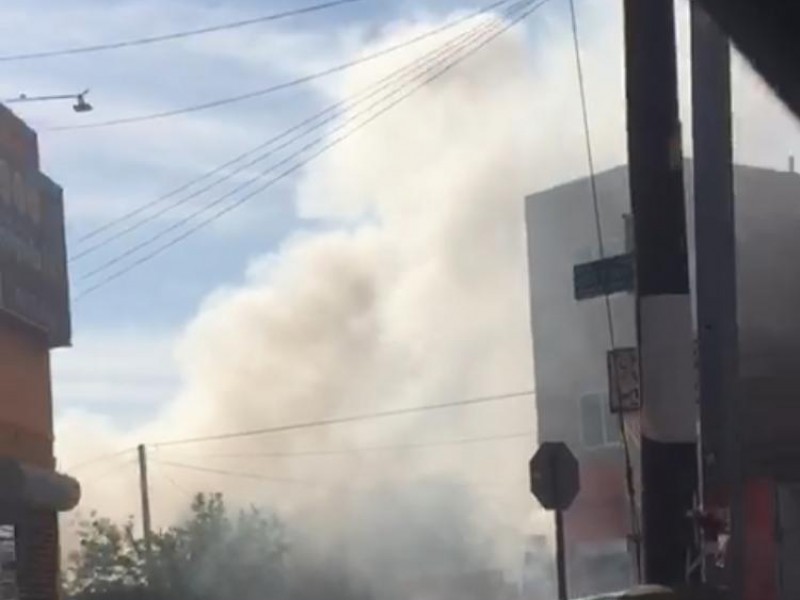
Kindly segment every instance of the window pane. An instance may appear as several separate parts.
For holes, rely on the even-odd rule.
[[[586,395],[581,398],[580,408],[581,414],[581,422],[583,441],[584,445],[588,447],[596,447],[604,444],[603,408],[600,395]]]

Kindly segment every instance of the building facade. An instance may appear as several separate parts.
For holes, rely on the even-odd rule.
[[[638,527],[638,414],[627,414],[624,445],[618,416],[609,410],[606,351],[611,347],[636,347],[635,298],[627,292],[611,295],[607,306],[604,297],[575,301],[573,266],[600,258],[589,179],[582,179],[526,198],[526,223],[528,238],[531,310],[537,396],[539,440],[567,441],[581,461],[581,494],[565,516],[570,581],[575,594],[611,591],[629,585],[637,574],[633,535]],[[743,439],[747,476],[748,598],[765,600],[800,597],[797,576],[788,566],[800,558],[799,506],[800,458],[800,324],[800,266],[789,258],[800,253],[800,174],[739,166],[735,170],[740,379],[746,427]],[[619,167],[597,175],[600,220],[606,258],[633,251],[627,168]],[[690,258],[694,255],[691,165],[684,168],[687,198],[687,229]],[[626,460],[630,465],[632,490],[626,478]]]
[[[0,590],[3,598],[50,600],[59,597],[59,554],[57,512],[75,507],[81,494],[77,481],[55,471],[50,363],[50,349],[70,344],[70,326],[62,193],[60,188],[40,172],[36,134],[11,112],[0,105]]]

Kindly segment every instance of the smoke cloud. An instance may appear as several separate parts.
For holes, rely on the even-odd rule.
[[[309,167],[295,189],[299,213],[325,225],[292,234],[277,251],[249,265],[244,285],[214,291],[175,344],[182,384],[176,399],[141,431],[117,432],[87,415],[70,414],[58,423],[58,454],[65,465],[137,443],[227,432],[530,389],[533,384],[523,197],[586,171],[572,44],[560,12],[549,8],[536,15],[526,29],[513,30],[352,137]],[[526,468],[535,437],[411,450],[376,450],[324,456],[224,458],[221,454],[285,453],[427,442],[532,431],[535,427],[533,397],[489,404],[259,437],[151,449],[156,525],[170,524],[187,501],[180,491],[219,489],[233,502],[267,504],[305,524],[316,550],[331,559],[342,541],[350,554],[336,558],[350,568],[388,577],[399,564],[408,576],[432,565],[465,569],[521,567],[525,533],[544,530],[547,522],[527,491]],[[592,2],[586,4],[585,66],[597,164],[600,169],[624,162],[623,79],[619,8]],[[136,512],[137,480],[127,454],[102,477],[84,479],[84,505],[114,516]],[[358,91],[432,46],[404,52],[351,72],[325,91],[339,99]],[[363,50],[368,53],[439,23],[437,18],[394,24]],[[279,481],[250,480],[172,468],[168,462],[263,475]]]
[[[144,442],[242,430],[524,390],[533,388],[522,199],[533,184],[531,100],[536,98],[534,75],[527,61],[521,30],[502,38],[341,144],[309,168],[297,186],[296,201],[302,215],[324,223],[322,230],[293,233],[277,251],[249,266],[244,286],[216,291],[200,309],[175,346],[183,386],[174,401],[145,429],[111,436],[96,420],[73,414],[59,423],[59,453],[66,466],[112,448]],[[319,457],[225,458],[214,455],[341,449],[434,442],[533,431],[535,424],[533,396],[495,403],[223,442],[150,449],[155,524],[170,524],[187,500],[168,484],[170,480],[186,491],[221,489],[232,502],[267,504],[307,525],[317,546],[351,548],[346,568],[373,575],[422,576],[429,567],[472,570],[521,564],[523,536],[540,517],[527,490],[526,463],[534,444],[533,435],[476,444],[375,451]],[[137,482],[130,454],[95,484],[86,476],[83,506],[116,516],[136,512]],[[374,65],[350,73],[327,92],[343,99],[434,46],[430,46],[394,57],[395,64]],[[364,52],[404,39],[436,24],[425,20],[396,25]],[[259,474],[277,481],[248,480],[169,467],[168,462],[196,465],[215,470]]]

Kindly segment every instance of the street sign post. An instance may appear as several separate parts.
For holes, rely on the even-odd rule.
[[[531,492],[545,509],[555,511],[556,542],[556,556],[559,596],[559,600],[567,600],[567,590],[563,522],[563,513],[573,502],[579,491],[579,467],[577,459],[563,442],[546,442],[541,444],[529,463]]]

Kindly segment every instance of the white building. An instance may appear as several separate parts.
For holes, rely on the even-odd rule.
[[[574,300],[573,266],[600,258],[589,179],[581,179],[526,198],[531,307],[537,395],[539,440],[565,440],[581,460],[582,491],[566,518],[571,590],[578,594],[607,591],[628,584],[633,575],[626,536],[631,532],[618,421],[608,410],[606,352],[610,345],[605,299]],[[737,166],[735,176],[739,293],[740,365],[747,427],[745,437],[750,499],[748,517],[751,540],[774,544],[774,561],[764,548],[747,558],[758,578],[781,572],[777,582],[789,595],[775,597],[800,598],[798,574],[779,567],[800,551],[800,533],[784,531],[782,536],[774,536],[773,519],[798,505],[792,481],[800,481],[800,174]],[[599,174],[596,179],[606,257],[632,250],[627,167],[619,167]],[[616,347],[635,346],[635,303],[631,293],[619,293],[610,297]],[[689,251],[693,257],[692,181],[690,164],[685,167]],[[639,458],[633,435],[632,459]]]

